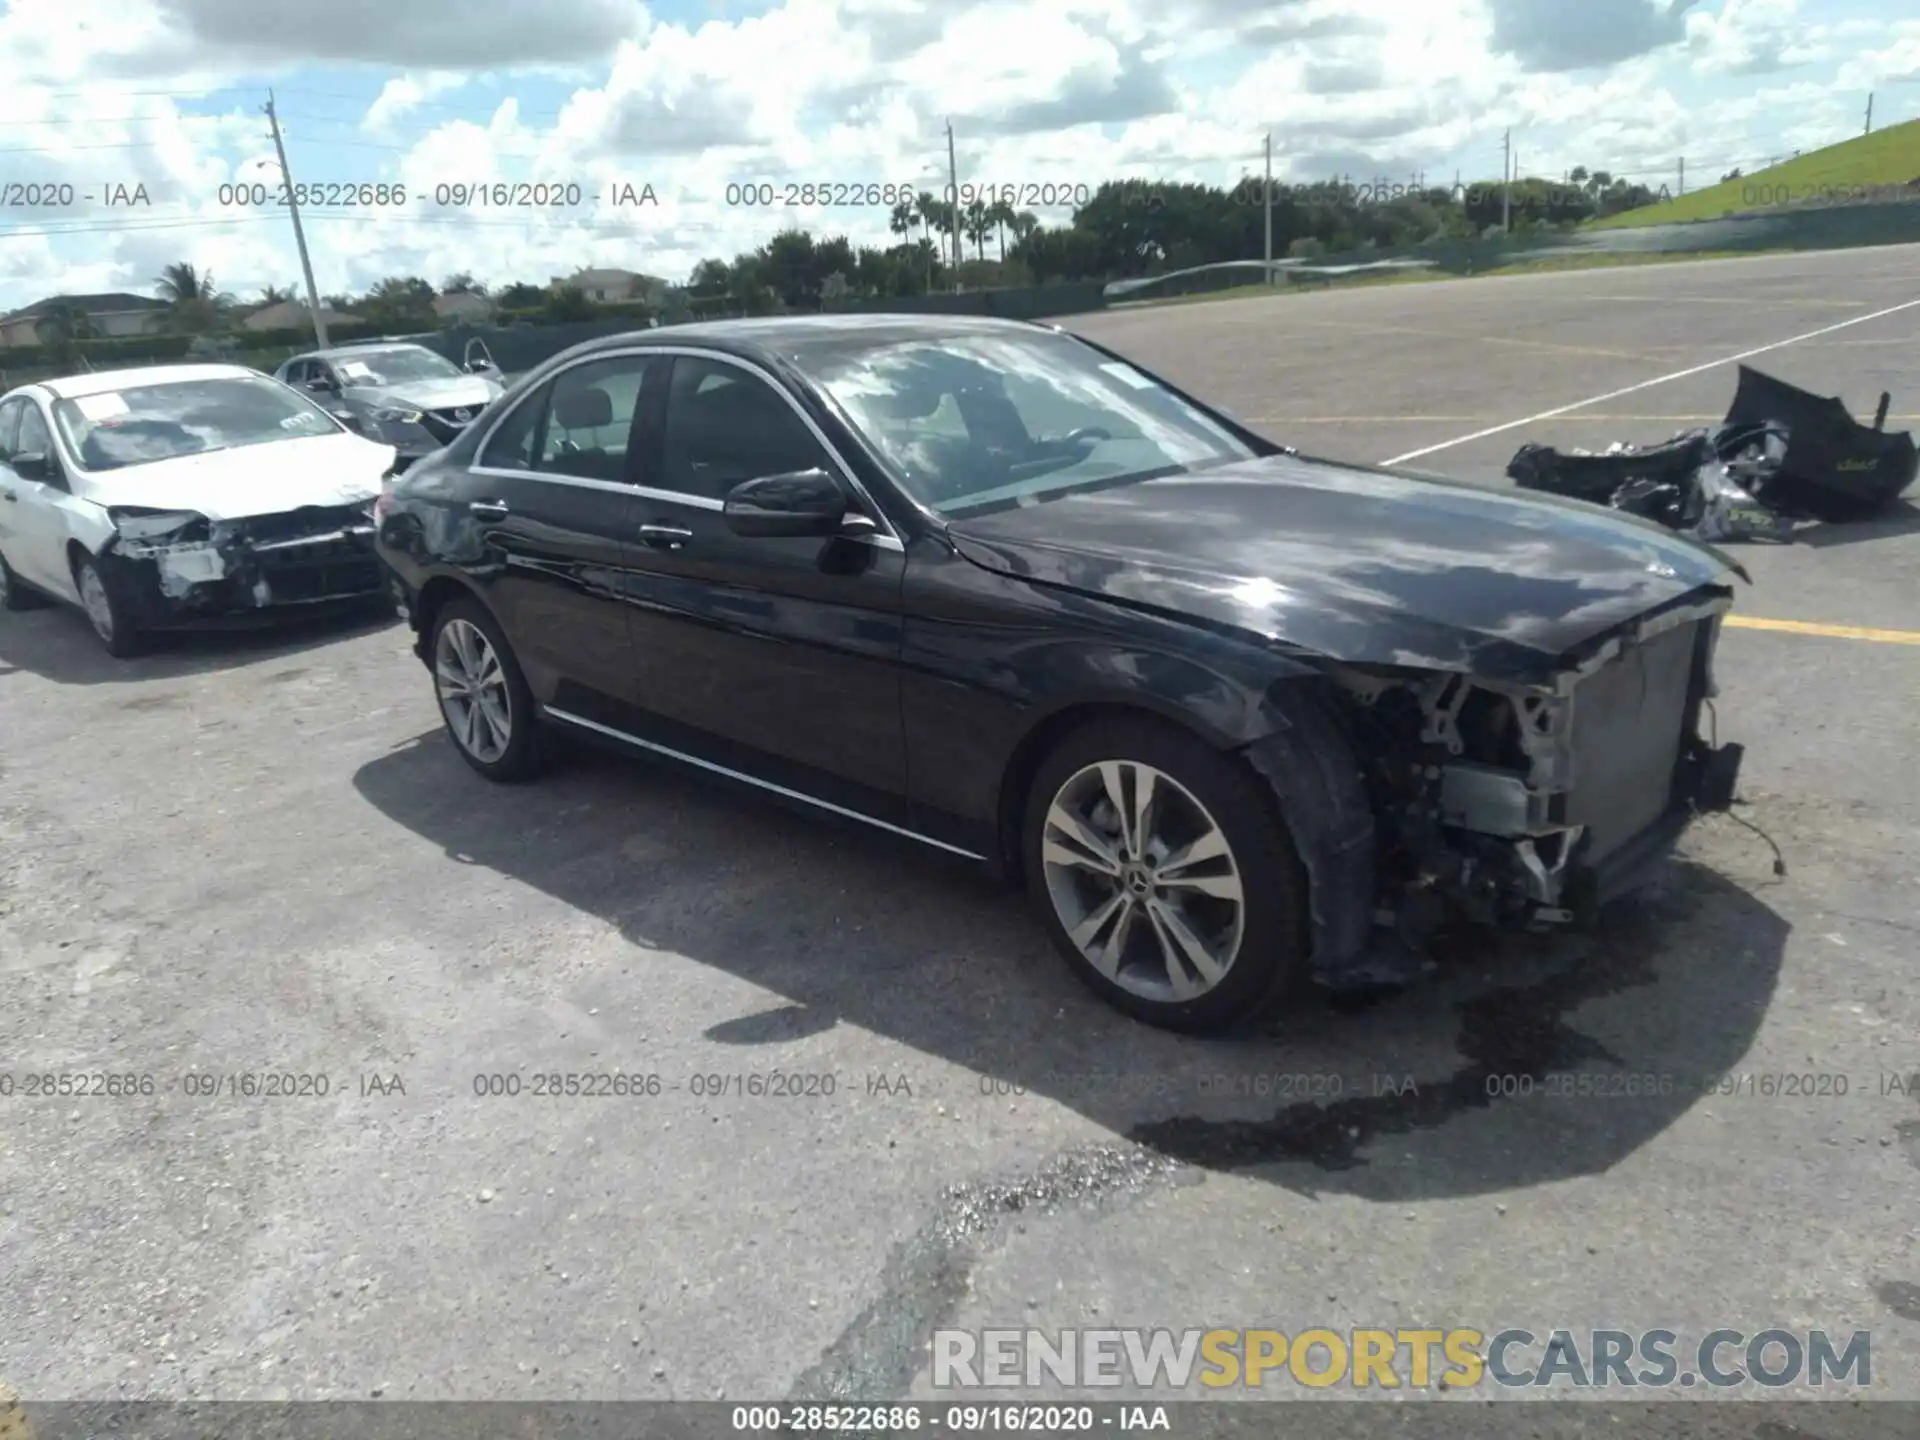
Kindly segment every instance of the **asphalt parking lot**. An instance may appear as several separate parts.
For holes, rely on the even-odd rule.
[[[1450,956],[1424,984],[1365,1006],[1308,1003],[1254,1040],[1202,1043],[1142,1029],[1075,986],[1020,903],[943,860],[647,767],[586,754],[531,788],[488,787],[455,758],[399,623],[184,641],[130,664],[107,659],[76,612],[0,615],[0,1071],[107,1071],[157,1079],[150,1097],[0,1100],[0,1378],[32,1398],[747,1399],[932,1396],[925,1345],[934,1326],[1435,1327],[1873,1332],[1873,1394],[1920,1400],[1920,1083],[1920,1031],[1913,876],[1920,870],[1920,510],[1814,533],[1789,548],[1742,549],[1753,575],[1722,648],[1719,735],[1748,745],[1744,814],[1785,852],[1784,879],[1762,837],[1723,818],[1699,826],[1661,887],[1584,937],[1513,937]],[[1895,426],[1920,429],[1920,302],[1920,250],[1905,248],[1380,288],[1110,313],[1071,322],[1308,452],[1494,477],[1521,441],[1655,440],[1724,412],[1734,375],[1724,364],[1460,445],[1446,442],[1816,331],[1750,362],[1867,413],[1888,389]],[[613,1071],[661,1076],[658,1095],[483,1099],[486,1076]],[[1669,1076],[1663,1094],[1501,1094],[1502,1076]],[[325,1095],[188,1094],[187,1074],[324,1076]],[[770,1073],[821,1077],[801,1099],[751,1093]],[[1779,1095],[1773,1075],[1826,1076],[1811,1097]],[[1323,1395],[1274,1378],[1274,1396]]]

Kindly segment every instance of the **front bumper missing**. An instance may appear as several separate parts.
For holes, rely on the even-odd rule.
[[[1361,759],[1377,830],[1373,921],[1395,929],[1415,952],[1452,918],[1504,928],[1543,929],[1590,922],[1602,906],[1651,880],[1696,815],[1730,809],[1737,788],[1743,748],[1710,744],[1699,727],[1713,690],[1712,661],[1727,597],[1717,596],[1658,613],[1565,669],[1550,686],[1534,687],[1483,682],[1454,672],[1336,672],[1354,753]],[[1337,970],[1349,955],[1323,949],[1322,958]]]
[[[205,526],[191,538],[119,536],[97,557],[105,579],[117,589],[141,629],[181,628],[268,619],[277,616],[359,604],[388,594],[386,574],[374,548],[375,526],[358,507],[334,507]]]

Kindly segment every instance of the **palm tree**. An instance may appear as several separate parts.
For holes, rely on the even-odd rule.
[[[485,297],[488,289],[483,283],[477,282],[469,272],[459,272],[444,280],[441,285],[440,293],[448,295],[461,294],[469,294]]]
[[[1040,226],[1039,217],[1031,211],[1021,211],[1013,216],[1008,223],[1018,242],[1024,240],[1031,236]]]
[[[932,242],[932,226],[937,217],[940,203],[931,192],[921,191],[913,201],[913,214],[922,226],[924,251],[927,257],[926,272],[927,290],[932,290],[935,251]]]
[[[916,220],[915,206],[912,201],[896,204],[892,209],[889,219],[889,228],[891,233],[904,239],[910,232]]]
[[[167,266],[155,283],[158,295],[169,307],[168,324],[176,333],[201,334],[217,328],[222,324],[233,301],[231,296],[219,292],[210,273],[203,275],[190,263],[183,261]]]
[[[256,307],[263,308],[293,300],[294,293],[291,287],[283,287],[268,285],[262,289],[256,302]]]
[[[1006,258],[1006,237],[1008,228],[1016,222],[1016,215],[1009,201],[997,200],[989,208],[988,213],[998,233],[999,259],[1003,264]]]
[[[975,244],[978,258],[984,262],[984,246],[986,238],[993,232],[994,222],[987,206],[977,198],[966,204],[962,213],[962,229],[966,238]]]

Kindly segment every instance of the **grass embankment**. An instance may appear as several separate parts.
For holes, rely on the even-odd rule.
[[[1920,178],[1920,120],[1913,120],[1801,155],[1762,170],[1589,223],[1586,229],[1612,229],[1721,218],[1725,215],[1763,213],[1786,206],[1892,197],[1895,191]],[[1920,200],[1920,188],[1910,192]]]

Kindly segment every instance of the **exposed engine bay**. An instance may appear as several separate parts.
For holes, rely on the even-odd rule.
[[[1348,980],[1370,939],[1364,926],[1337,919],[1356,912],[1394,930],[1414,951],[1449,920],[1532,930],[1589,922],[1602,903],[1637,886],[1695,815],[1731,806],[1742,753],[1738,745],[1715,746],[1698,728],[1713,691],[1712,656],[1728,598],[1718,596],[1653,615],[1561,672],[1550,687],[1492,682],[1461,673],[1340,667],[1331,671],[1326,708],[1361,767],[1356,783],[1314,770],[1297,757],[1325,750],[1309,732],[1295,744],[1255,745],[1248,757],[1276,786],[1308,870],[1314,903],[1315,965],[1325,979]]]
[[[194,513],[115,513],[116,533],[99,557],[100,566],[120,581],[126,594],[143,612],[143,625],[190,624],[193,620],[377,596],[385,591],[384,572],[373,547],[374,527],[369,505],[308,506],[286,513],[215,521]]]

